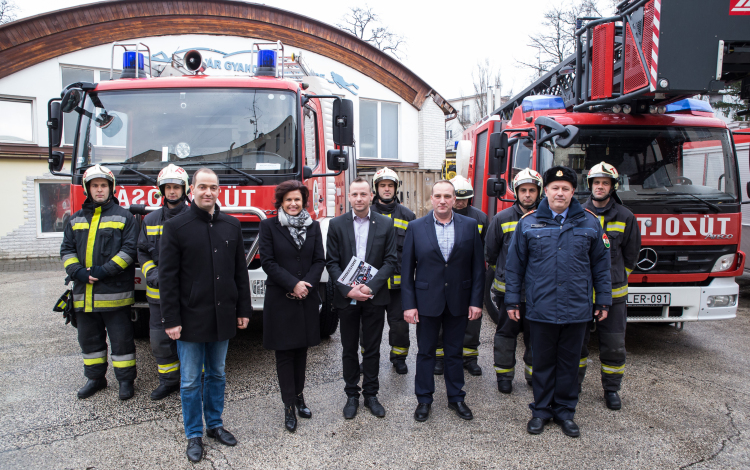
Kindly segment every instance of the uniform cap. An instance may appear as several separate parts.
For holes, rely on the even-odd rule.
[[[566,181],[572,184],[574,190],[577,188],[577,175],[574,170],[570,168],[562,166],[554,166],[546,171],[544,174],[544,187],[555,181]]]

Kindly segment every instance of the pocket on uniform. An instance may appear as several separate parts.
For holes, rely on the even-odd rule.
[[[528,232],[527,237],[529,241],[528,243],[531,250],[537,254],[537,256],[544,256],[545,251],[549,251],[550,247],[551,239],[550,241],[551,232],[548,228],[544,230],[536,230]]]
[[[418,289],[427,290],[429,289],[429,285],[427,282],[419,281],[415,281],[415,287]]]
[[[188,307],[193,307],[195,304],[198,288],[198,282],[193,282],[193,283],[190,291]]]
[[[98,236],[100,240],[99,242],[100,254],[106,258],[109,258],[110,253],[109,253],[112,242],[113,236],[112,229],[99,230]]]
[[[229,251],[229,253],[234,253],[236,249],[237,241],[236,239],[229,239],[227,240],[226,241],[227,248]]]

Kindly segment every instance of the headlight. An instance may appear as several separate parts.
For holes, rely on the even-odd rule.
[[[175,148],[175,152],[178,157],[178,158],[183,159],[189,156],[190,154],[190,149],[191,151],[189,144],[188,144],[184,142],[181,142],[177,144]]]
[[[732,267],[735,259],[735,254],[731,254],[729,255],[725,255],[720,257],[716,262],[711,271],[712,272],[718,272],[725,271]]]
[[[737,295],[717,295],[713,296],[708,296],[707,301],[707,307],[711,308],[714,307],[720,307],[735,306],[737,299]]]

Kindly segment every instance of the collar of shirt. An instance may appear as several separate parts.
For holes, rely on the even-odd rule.
[[[371,211],[372,210],[368,209],[368,215],[362,218],[356,215],[356,213],[352,209],[353,220],[359,222],[367,221],[370,220],[371,215]]]
[[[451,211],[451,218],[449,222],[445,223],[440,222],[436,217],[434,211],[433,212],[433,216],[435,223],[440,225],[445,226],[452,224],[453,220],[453,211]]]
[[[562,215],[563,219],[563,221],[567,218],[568,210],[569,212],[569,207],[568,207],[561,213],[559,213],[559,214],[550,208],[550,212],[551,211],[553,215],[553,219],[558,215]]]

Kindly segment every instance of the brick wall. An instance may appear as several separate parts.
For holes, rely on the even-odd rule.
[[[445,117],[443,112],[431,98],[428,98],[419,112],[418,120],[419,136],[419,168],[424,169],[440,169],[445,156]]]

